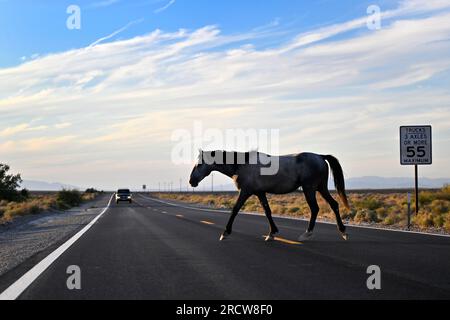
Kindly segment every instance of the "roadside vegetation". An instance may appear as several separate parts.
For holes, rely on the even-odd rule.
[[[62,190],[58,192],[54,192],[42,193],[43,192],[30,193],[27,199],[23,199],[20,201],[14,201],[0,200],[0,225],[10,222],[17,217],[28,215],[33,215],[52,210],[59,211],[67,210],[73,207],[77,207],[84,202],[94,200],[98,193],[83,193],[77,190]]]
[[[30,192],[26,189],[18,190],[22,181],[20,174],[9,174],[10,167],[0,163],[0,225],[10,222],[15,218],[21,216],[38,214],[45,211],[52,210],[66,210],[78,206],[83,202],[95,199],[99,192],[92,188],[88,189],[83,193],[77,190],[62,190],[58,192]]]
[[[405,228],[407,224],[407,195],[403,193],[384,193],[370,192],[358,193],[349,191],[348,196],[352,210],[346,210],[341,203],[341,216],[347,223],[364,224],[375,224],[388,227]],[[421,205],[419,215],[412,214],[412,225],[414,229],[450,232],[450,185],[438,191],[422,191],[419,196]],[[231,210],[236,200],[236,195],[231,193],[219,193],[215,194],[201,193],[160,193],[155,195],[163,199],[175,200],[218,208]],[[309,208],[302,194],[295,193],[286,195],[268,197],[273,213],[278,215],[295,217],[310,218]],[[334,215],[326,202],[318,194],[318,200],[321,210],[318,217],[325,220],[334,221]],[[256,197],[251,197],[243,207],[243,211],[263,213],[264,212]],[[411,210],[414,214],[414,203]]]

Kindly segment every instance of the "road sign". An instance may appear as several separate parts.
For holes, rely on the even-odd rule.
[[[144,190],[145,191],[147,187],[145,184],[142,186],[143,191]]]
[[[419,193],[418,170],[419,165],[432,165],[432,127],[428,125],[429,126],[404,126],[400,127],[400,147],[401,165],[415,165],[415,211],[417,215],[419,212]]]
[[[432,165],[432,126],[402,126],[400,129],[400,143],[401,165]]]

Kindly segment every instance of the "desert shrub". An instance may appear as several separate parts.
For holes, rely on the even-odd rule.
[[[234,202],[233,202],[230,200],[225,199],[225,200],[222,201],[221,207],[227,209],[232,209],[234,206]]]
[[[381,201],[372,196],[370,196],[358,201],[357,200],[354,204],[356,208],[362,209],[375,210],[384,206],[384,203]]]
[[[432,201],[436,199],[436,194],[432,192],[428,191],[422,191],[424,192],[420,192],[419,196],[419,200],[422,205],[426,205],[431,203]]]
[[[375,222],[379,222],[377,215],[377,213],[373,210],[364,209],[362,210],[357,212],[357,213],[354,218],[355,221],[358,222],[365,222],[370,223]]]
[[[447,214],[445,218],[444,227],[446,231],[450,232],[450,214]]]
[[[434,214],[438,215],[446,213],[449,211],[449,202],[442,200],[434,200],[431,204],[431,210]]]
[[[438,215],[433,218],[433,223],[434,227],[442,228],[444,226],[445,222],[445,217],[442,215]]]
[[[421,227],[427,228],[432,227],[434,226],[434,222],[433,215],[430,213],[419,213],[418,215],[413,217],[413,223],[414,223]]]
[[[346,210],[342,212],[341,211],[341,215],[342,219],[351,220],[353,220],[357,213],[358,212],[354,209],[350,209],[352,210]]]
[[[38,199],[35,199],[28,202],[10,202],[5,205],[0,207],[0,211],[2,212],[1,219],[2,222],[7,221],[11,221],[15,217],[29,215],[38,214],[44,210],[45,208],[41,206]]]
[[[20,192],[20,196],[22,199],[23,200],[29,199],[30,195],[28,190],[24,188],[24,190],[23,188]]]
[[[379,208],[375,210],[377,216],[377,220],[382,221],[387,217],[388,213],[387,209],[383,207],[384,208]]]
[[[381,222],[385,225],[389,226],[395,224],[395,217],[393,215],[389,215]]]
[[[275,214],[279,214],[281,215],[285,213],[286,212],[286,208],[284,206],[276,204],[272,206],[272,212]]]
[[[80,197],[82,197],[82,201],[90,201],[95,199],[97,195],[97,193],[85,193]]]
[[[290,207],[288,210],[289,213],[294,214],[299,212],[300,210],[300,208],[295,206],[294,207]]]
[[[92,194],[99,193],[99,191],[94,188],[89,188],[85,190],[85,193],[88,194]]]
[[[58,192],[57,197],[57,202],[61,209],[67,209],[71,207],[79,206],[80,205],[82,201],[82,197],[81,193],[77,190],[70,190],[63,189],[63,190]]]
[[[441,200],[450,201],[450,185],[446,185],[442,190],[437,193],[436,198],[437,199]]]

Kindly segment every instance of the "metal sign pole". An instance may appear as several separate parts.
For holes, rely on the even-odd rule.
[[[411,194],[412,193],[408,192],[407,197],[407,209],[408,207],[407,216],[407,227],[409,231],[411,227]]]
[[[416,207],[415,210],[416,216],[419,212],[419,192],[418,175],[418,166],[416,163],[415,168],[415,203]]]

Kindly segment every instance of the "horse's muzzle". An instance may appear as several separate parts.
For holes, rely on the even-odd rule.
[[[195,181],[190,180],[192,181],[189,182],[192,187],[194,188],[198,187],[199,183]]]

